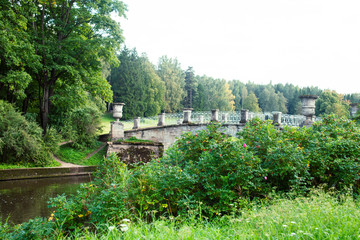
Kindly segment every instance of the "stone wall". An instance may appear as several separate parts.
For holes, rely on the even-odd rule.
[[[123,162],[127,163],[133,163],[141,161],[142,162],[148,162],[152,159],[162,157],[164,150],[164,144],[155,142],[153,143],[141,142],[137,143],[115,142],[109,142],[108,145],[107,155],[114,153],[118,155]]]
[[[87,175],[92,174],[92,172],[96,171],[96,166],[83,166],[79,167],[65,167],[43,168],[32,168],[14,169],[10,169],[0,170],[0,181],[7,180],[25,179],[38,178],[61,177],[66,176]]]
[[[194,133],[200,130],[206,129],[207,124],[194,124],[190,123],[188,124],[174,125],[170,125],[155,127],[128,130],[124,132],[124,138],[126,139],[132,137],[136,137],[137,139],[141,139],[150,140],[155,142],[159,142],[163,144],[165,149],[166,149],[172,144],[185,132],[189,132]],[[244,124],[224,124],[222,128],[224,132],[233,136],[243,128]]]

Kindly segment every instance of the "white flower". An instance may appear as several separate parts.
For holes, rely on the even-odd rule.
[[[108,227],[109,231],[111,231],[115,229],[115,226],[110,226]]]
[[[291,222],[292,224],[296,224],[296,222],[292,221]]]
[[[129,229],[127,225],[125,224],[120,224],[120,230],[124,232],[125,232]]]
[[[291,233],[290,236],[295,236],[296,234],[295,233]]]
[[[281,225],[286,228],[287,226],[288,228],[288,226],[284,224],[285,225]]]
[[[122,222],[130,222],[130,220],[128,219],[123,219]]]

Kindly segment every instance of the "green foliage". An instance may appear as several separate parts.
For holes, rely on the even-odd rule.
[[[71,111],[68,116],[65,123],[64,130],[64,134],[67,139],[71,139],[73,141],[73,145],[77,148],[88,147],[94,146],[96,140],[100,129],[101,117],[102,115],[98,108],[94,106],[84,106],[86,107],[77,108]]]
[[[152,143],[154,142],[150,140],[138,139],[134,136],[126,139],[120,139],[115,142],[133,143]]]
[[[48,222],[46,219],[42,218],[33,218],[35,219],[31,219],[27,222],[25,222],[12,228],[9,228],[4,235],[5,236],[1,236],[1,230],[0,233],[0,238],[3,239],[18,239],[27,240],[44,239],[45,236],[51,237],[53,235],[54,231],[54,226],[53,222]]]
[[[309,170],[313,178],[311,183],[316,186],[320,184],[326,184],[337,189],[342,189],[352,185],[355,189],[359,189],[360,157],[360,149],[359,145],[360,137],[360,127],[355,122],[343,117],[339,117],[335,115],[329,115],[324,117],[321,122],[317,122],[313,124],[307,135],[308,141],[303,141],[303,146],[305,150],[307,160],[310,166]]]
[[[215,79],[205,76],[199,77],[198,75],[195,79],[197,84],[197,88],[196,95],[194,95],[193,106],[195,110],[202,111],[208,111],[211,109],[219,109],[225,111],[231,111],[235,109],[235,101],[234,103],[235,96],[233,95],[229,85],[225,80]]]
[[[180,67],[180,63],[176,59],[168,58],[166,55],[160,58],[158,66],[157,73],[161,79],[165,84],[165,94],[164,98],[165,104],[164,110],[167,112],[177,112],[183,109],[181,104],[182,100],[185,95],[184,89],[185,81],[185,75],[183,71]]]
[[[258,99],[255,94],[251,92],[248,96],[243,99],[243,109],[246,109],[252,112],[260,112],[261,110],[258,103]]]
[[[349,104],[346,100],[345,102],[343,95],[339,94],[334,91],[331,91],[327,90],[323,92],[322,92],[316,102],[316,115],[322,115],[335,114],[339,116],[350,117]]]
[[[162,158],[140,167],[133,172],[134,183],[131,189],[135,191],[131,194],[136,200],[138,208],[149,213],[153,211],[167,212],[171,215],[184,215],[200,216],[204,214],[209,217],[221,213],[230,213],[231,205],[238,201],[240,205],[244,198],[260,195],[264,191],[263,186],[264,178],[259,163],[259,159],[249,152],[243,142],[225,135],[221,132],[219,124],[212,124],[207,129],[196,134],[185,133],[176,143],[173,147],[169,148],[166,155]]]
[[[0,100],[0,158],[2,163],[16,163],[32,164],[35,166],[48,166],[52,161],[51,157],[48,151],[51,147],[46,147],[46,145],[43,141],[41,128],[34,122],[29,122],[18,112],[10,104]],[[50,139],[49,134],[46,139]]]
[[[156,73],[154,66],[149,61],[145,55],[139,57],[136,50],[130,50],[125,48],[120,54],[118,58],[121,64],[117,68],[113,68],[111,73],[110,80],[114,94],[114,101],[126,103],[123,112],[123,119],[129,119],[135,117],[153,116],[159,113],[164,106],[164,102],[165,84]]]
[[[59,149],[56,154],[62,161],[80,165],[98,165],[102,161],[104,156],[106,156],[106,149],[107,149],[104,143],[96,141],[94,145],[91,147],[86,147],[79,149],[74,147],[71,143],[62,145]],[[89,158],[87,157],[101,147],[104,147],[100,151]]]
[[[266,121],[255,119],[246,124],[245,129],[237,134],[247,143],[252,152],[261,159],[261,165],[266,174],[267,181],[271,186],[283,191],[288,191],[292,189],[300,190],[304,188],[309,180],[308,167],[301,147],[292,139],[294,135],[303,137],[306,136],[306,129],[296,129],[289,127],[285,127],[281,132],[273,125],[271,121]]]
[[[76,194],[69,197],[62,195],[50,200],[50,206],[56,208],[49,220],[55,223],[58,232],[62,232],[66,233],[72,231],[77,228],[83,228],[84,226],[93,227],[96,223],[99,228],[107,223],[119,224],[121,220],[130,216],[130,203],[128,200],[128,187],[130,182],[129,171],[124,163],[120,162],[115,156],[110,156],[104,160],[97,170],[94,182],[87,184],[82,184],[81,188]]]

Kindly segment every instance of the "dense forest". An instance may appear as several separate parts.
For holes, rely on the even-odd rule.
[[[124,118],[127,119],[138,116],[143,117],[156,115],[161,111],[172,113],[181,111],[183,107],[192,108],[196,111],[208,111],[215,108],[225,111],[239,111],[244,108],[254,112],[266,112],[279,111],[290,114],[301,114],[301,106],[300,95],[318,95],[316,110],[316,115],[335,113],[344,116],[349,116],[349,103],[360,103],[360,93],[342,95],[333,90],[323,90],[313,86],[301,88],[292,84],[274,84],[270,83],[266,85],[256,84],[249,81],[234,80],[216,79],[206,76],[195,75],[195,71],[191,66],[184,70],[176,58],[170,58],[166,56],[161,57],[157,65],[152,64],[144,53],[139,55],[136,50],[124,48],[118,56],[120,63],[118,67],[112,68],[108,80],[112,87],[115,102],[123,102],[127,105],[124,109]]]

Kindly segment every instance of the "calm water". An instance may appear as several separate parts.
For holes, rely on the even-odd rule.
[[[76,193],[76,191],[80,186],[81,183],[89,182],[91,177],[84,175],[86,176],[78,176],[37,179],[21,180],[5,181],[0,181],[0,217],[3,223],[10,214],[9,221],[17,224],[38,216],[41,217],[49,217],[50,213],[47,202],[50,197],[54,197],[59,194],[66,193],[64,194]]]

